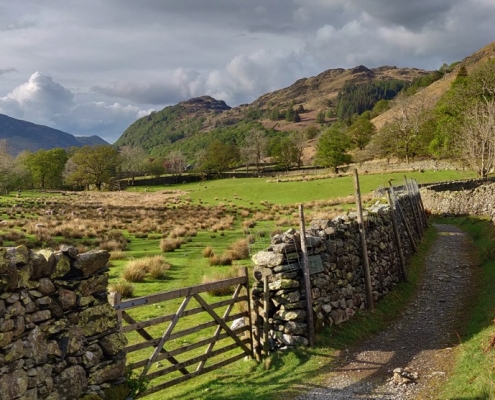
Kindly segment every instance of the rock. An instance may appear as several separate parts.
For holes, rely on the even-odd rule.
[[[62,399],[79,399],[85,391],[88,385],[86,374],[83,368],[79,365],[75,365],[65,369],[57,376],[54,379],[54,387],[61,400]]]
[[[253,255],[252,259],[256,265],[261,266],[271,267],[275,267],[281,264],[284,260],[284,255],[280,253],[270,252],[266,251],[262,251]]]
[[[302,321],[306,320],[306,318],[307,314],[305,310],[299,309],[295,309],[293,310],[279,310],[275,313],[273,318],[275,319],[279,319],[285,321],[291,321],[295,320]]]
[[[269,289],[272,290],[289,289],[294,288],[298,288],[300,285],[299,281],[291,279],[282,279],[269,283]]]
[[[55,257],[55,265],[53,270],[50,276],[51,279],[61,278],[70,273],[71,269],[70,260],[66,255],[62,254],[56,254]]]
[[[71,309],[75,307],[77,303],[78,297],[76,293],[70,290],[59,288],[57,292],[58,296],[57,300],[62,310],[66,311]]]
[[[117,332],[106,336],[100,339],[100,345],[105,354],[112,356],[124,349],[128,342],[124,334],[120,333],[121,332]]]
[[[85,277],[93,274],[97,271],[105,267],[109,260],[110,254],[105,250],[93,250],[88,252],[77,255],[77,259],[74,264],[74,268],[80,270]]]
[[[4,374],[0,376],[0,392],[2,395],[2,400],[11,400],[19,398],[24,395],[28,388],[28,377],[26,372],[22,369],[11,372]]]
[[[113,364],[107,365],[101,368],[97,369],[91,373],[89,379],[89,383],[93,385],[117,379],[123,376],[125,369],[125,359],[123,359]]]
[[[292,346],[307,346],[309,343],[308,339],[302,336],[296,336],[285,334],[280,332],[276,332],[276,337],[282,344]]]
[[[85,336],[91,336],[117,327],[117,321],[113,307],[108,304],[103,304],[82,311],[79,315],[78,322],[78,326],[82,329]]]

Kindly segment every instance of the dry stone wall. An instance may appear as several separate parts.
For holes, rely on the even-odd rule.
[[[315,220],[308,225],[305,233],[310,263],[311,294],[315,329],[324,326],[343,323],[353,316],[357,310],[366,307],[365,279],[362,258],[361,238],[356,215],[351,214],[328,220]],[[273,237],[269,248],[253,255],[255,282],[252,289],[252,299],[255,306],[263,305],[265,276],[268,280],[268,302],[269,340],[272,348],[308,344],[308,334],[305,287],[302,270],[302,257],[299,233],[292,229]],[[372,295],[375,302],[394,289],[402,277],[399,250],[393,229],[392,216],[396,217],[402,250],[405,258],[413,253],[413,247],[398,213],[386,205],[377,205],[365,213],[365,228],[372,287]],[[422,230],[414,230],[415,222],[408,196],[401,196],[399,202],[414,236],[415,240],[419,240]],[[262,319],[258,317],[257,323],[261,332]]]
[[[490,216],[493,220],[495,216],[495,184],[493,179],[487,180],[476,179],[478,180],[455,181],[436,184],[423,185],[420,189],[425,208],[433,214],[446,215],[473,215]]]
[[[118,330],[116,312],[107,300],[107,290],[108,278],[106,265],[109,259],[109,252],[97,250],[79,254],[74,247],[65,246],[59,251],[43,250],[35,252],[23,246],[8,248],[0,248],[0,400],[26,399],[71,400],[81,398],[88,394],[98,395],[104,399],[104,389],[123,381],[125,369],[125,355],[123,350],[127,340]]]

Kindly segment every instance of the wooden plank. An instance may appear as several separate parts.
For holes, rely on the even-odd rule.
[[[255,357],[254,356],[254,342],[252,324],[251,302],[249,300],[249,293],[250,293],[248,273],[248,268],[244,266],[244,275],[246,278],[246,282],[244,285],[245,290],[246,288],[247,299],[242,301],[247,301],[247,313],[248,313],[247,317],[244,317],[245,322],[245,326],[249,327],[248,333],[249,331],[249,335],[251,346],[250,344],[251,350],[251,358]],[[240,296],[243,297],[245,296]]]
[[[227,338],[230,338],[230,335],[224,332],[219,335],[218,339],[211,337],[192,344],[186,345],[177,349],[165,352],[159,354],[156,360],[158,362],[173,356],[177,356],[199,348],[208,344],[215,340],[220,341]],[[127,365],[129,368],[134,369],[140,368],[147,364],[148,358]],[[235,329],[234,332],[238,335],[250,329],[249,325]]]
[[[404,225],[406,229],[406,231],[410,240],[411,246],[412,246],[415,253],[417,252],[417,247],[416,242],[410,228],[407,220],[404,214],[400,205],[399,200],[395,194],[394,188],[391,181],[389,181],[390,191],[391,194],[394,199],[395,197],[395,202],[396,208],[399,212],[399,214]]]
[[[161,376],[169,374],[183,368],[190,366],[199,362],[207,360],[208,358],[212,358],[230,351],[238,348],[237,343],[233,343],[218,349],[214,350],[209,354],[202,354],[182,362],[176,365],[160,369],[146,375],[147,378],[151,380]],[[198,371],[198,369],[195,370]]]
[[[372,293],[372,288],[370,271],[366,239],[366,235],[364,227],[362,207],[359,179],[357,169],[354,169],[354,181],[355,195],[356,205],[358,210],[357,214],[361,240],[362,254],[362,260],[364,272],[366,296],[368,309],[373,309],[374,305]]]
[[[402,250],[402,246],[400,236],[398,230],[398,225],[396,217],[395,210],[391,197],[390,190],[386,190],[387,200],[389,204],[390,208],[392,222],[395,240],[399,255],[402,280],[407,283],[408,281],[405,258]]]
[[[144,392],[142,396],[146,396],[157,392],[186,381],[193,378],[220,368],[244,358],[246,356],[242,353],[232,357],[210,366],[204,368],[200,371],[193,372],[186,376],[179,377],[175,379],[169,381],[149,388]]]
[[[404,175],[405,181],[405,185],[407,192],[407,197],[408,197],[413,217],[418,238],[422,238],[421,237],[422,230],[421,223],[419,220],[419,215],[417,215],[417,209],[415,204],[415,200],[413,196],[413,193],[411,189],[409,179],[405,176]]]
[[[316,339],[315,337],[314,320],[312,298],[312,290],[310,276],[310,271],[309,258],[306,241],[304,211],[302,203],[299,206],[300,230],[300,237],[303,265],[303,273],[305,290],[306,304],[307,317],[308,337],[309,346],[314,347]]]
[[[169,338],[170,335],[178,322],[189,302],[192,296],[186,296],[184,299],[177,312],[176,315],[167,328],[159,341],[154,351],[147,364],[143,369],[141,376],[145,376],[151,367],[159,353],[164,344]]]
[[[144,328],[166,322],[172,320],[175,314],[169,314],[169,315],[158,317],[151,319],[130,324],[126,326],[122,327],[121,332],[124,333]],[[211,304],[211,307],[215,309],[224,306],[236,303],[242,301],[247,301],[249,296],[245,296],[241,296],[236,299],[230,299]],[[196,307],[196,308],[184,311],[183,317],[185,317],[198,314],[205,311],[203,307]]]
[[[269,339],[268,341],[269,331],[268,311],[269,305],[269,287],[268,276],[264,275],[263,278],[263,330],[262,334],[263,354],[268,357],[269,351]]]
[[[108,296],[108,300],[110,305],[114,306],[114,307],[121,304],[122,297],[120,292],[110,292]],[[122,313],[121,311],[117,311],[117,322],[118,326],[122,331]]]
[[[248,277],[242,276],[238,277],[222,280],[175,290],[154,294],[149,296],[145,296],[122,302],[122,303],[114,307],[117,310],[135,308],[146,304],[147,305],[165,301],[194,295],[200,293],[240,284],[246,283]]]
[[[208,312],[214,319],[220,325],[221,325],[224,330],[229,333],[239,346],[243,349],[246,354],[250,354],[250,350],[232,331],[226,324],[226,322],[219,317],[215,312],[215,311],[210,308],[208,304],[204,301],[202,297],[195,293],[194,297]]]
[[[224,320],[228,317],[233,307],[233,305],[232,304],[227,307],[222,318]],[[232,297],[234,299],[238,298],[237,297],[240,293],[242,286],[243,285],[238,285]],[[208,355],[212,350],[216,342],[215,340],[214,342],[210,343],[207,348],[204,355]],[[213,336],[214,338],[218,338],[222,328],[221,326],[218,326]],[[205,361],[201,361],[198,366],[197,369],[202,369],[204,366]],[[213,311],[213,309],[210,304],[210,307]]]
[[[137,329],[137,331],[143,338],[147,340],[151,340],[154,339],[146,330],[142,329]],[[124,311],[122,311],[122,315],[125,321],[129,323],[131,323],[135,322],[134,319],[130,316]],[[172,357],[170,357],[168,361],[175,365],[179,363],[179,361]],[[182,369],[179,371],[183,374],[187,374],[190,372],[186,369]],[[166,350],[164,346],[160,351],[161,353],[166,352]]]
[[[202,330],[211,327],[218,326],[217,322],[214,320],[184,330],[173,333],[170,335],[169,340],[173,340]],[[160,339],[154,339],[128,346],[124,350],[129,353],[143,349],[149,347],[155,347],[158,343]],[[246,312],[241,312],[234,315],[229,316],[226,320],[227,323],[234,320],[234,319],[242,317],[246,315]]]

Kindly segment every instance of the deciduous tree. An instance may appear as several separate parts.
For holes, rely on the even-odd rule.
[[[119,150],[120,158],[120,170],[126,174],[127,176],[131,178],[131,185],[134,185],[135,181],[135,177],[139,174],[144,172],[147,162],[147,154],[143,148],[139,146],[124,146]]]
[[[352,159],[348,152],[351,146],[350,142],[348,138],[345,125],[341,124],[335,124],[321,135],[317,143],[317,147],[316,160],[317,164],[326,167],[333,168],[336,173],[338,171],[338,167],[350,163]]]
[[[119,166],[120,160],[118,152],[113,147],[105,145],[99,145],[97,146],[84,146],[79,149],[72,155],[68,161],[68,165],[66,169],[66,179],[69,184],[85,187],[87,190],[91,184],[96,186],[97,190],[101,190],[103,184],[108,183],[113,176],[115,176],[117,167]]]

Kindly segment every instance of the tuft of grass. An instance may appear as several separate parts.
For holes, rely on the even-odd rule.
[[[232,265],[233,258],[229,252],[227,252],[220,255],[214,255],[209,258],[209,265],[212,266],[225,266]]]
[[[240,260],[245,259],[249,257],[249,239],[245,238],[238,240],[230,245],[229,244],[228,251],[233,261],[234,260]]]
[[[210,275],[204,275],[202,280],[202,284],[204,284],[226,279],[233,278],[239,276],[239,271],[237,267],[231,267],[228,271],[222,272],[216,272]],[[224,287],[215,289],[208,291],[208,294],[215,296],[223,296],[230,295],[234,293],[234,287],[230,286],[228,287]]]
[[[146,271],[142,266],[142,265],[136,263],[130,262],[124,269],[122,273],[122,278],[129,282],[143,282],[145,278],[146,272]],[[139,261],[141,260],[137,260],[135,261]]]
[[[214,255],[214,251],[212,247],[211,246],[207,246],[202,250],[201,254],[202,252],[203,257],[208,258],[213,256]]]
[[[113,292],[117,292],[121,294],[122,298],[129,298],[133,296],[134,289],[134,285],[133,285],[126,281],[120,281],[109,285],[109,291]]]
[[[160,242],[159,246],[162,252],[168,252],[173,251],[180,248],[184,241],[182,238],[176,237],[178,238],[164,238],[160,240]]]

